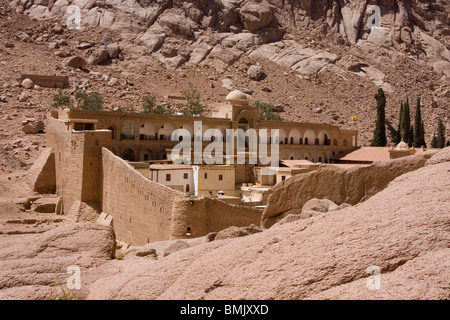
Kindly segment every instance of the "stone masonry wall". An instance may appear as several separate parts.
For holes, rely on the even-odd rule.
[[[135,245],[141,245],[152,242],[170,239],[170,233],[173,203],[174,199],[184,197],[184,194],[159,184],[153,182],[146,178],[127,163],[121,159],[115,156],[108,149],[102,149],[102,167],[101,206],[103,211],[113,217],[113,227],[119,240]]]
[[[262,210],[243,206],[229,204],[217,199],[206,197],[195,199],[177,199],[174,203],[173,216],[171,232],[172,239],[179,238],[186,238],[187,228],[190,228],[192,238],[203,236],[211,232],[217,232],[231,226],[236,226],[241,227],[253,224],[260,225],[262,213]]]
[[[260,223],[262,211],[253,208],[228,204],[222,201],[206,197],[202,198],[192,199],[182,193],[151,181],[138,172],[130,165],[118,157],[114,156],[108,149],[102,149],[102,169],[101,206],[103,211],[113,217],[113,227],[119,240],[135,245],[143,245],[147,243],[172,239],[191,238],[203,236],[211,232],[219,231],[230,226],[246,226]],[[189,227],[191,231],[191,236],[186,235]]]

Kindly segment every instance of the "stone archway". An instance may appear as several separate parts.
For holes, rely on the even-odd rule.
[[[127,161],[134,162],[136,159],[136,155],[135,151],[131,148],[125,148],[121,153],[121,157],[122,159]]]

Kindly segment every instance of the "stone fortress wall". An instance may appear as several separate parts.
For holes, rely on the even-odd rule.
[[[269,121],[259,121],[259,109],[248,106],[247,99],[233,99],[223,109],[227,118],[186,117],[169,115],[152,115],[132,113],[72,110],[68,111],[53,111],[47,125],[47,142],[54,160],[56,193],[63,198],[63,212],[68,213],[75,201],[98,203],[104,216],[110,217],[118,239],[134,245],[142,245],[150,242],[189,237],[198,237],[233,226],[246,226],[261,223],[262,210],[249,207],[229,204],[214,198],[206,197],[195,198],[151,181],[136,170],[124,160],[133,161],[163,160],[168,158],[167,152],[180,142],[171,140],[171,134],[176,129],[187,129],[193,142],[199,134],[194,132],[194,121],[202,121],[202,131],[213,128],[220,130],[224,136],[227,129],[280,129],[279,144],[280,160],[294,160],[307,159],[313,162],[329,162],[332,157],[354,149],[357,144],[357,130],[342,130],[337,126],[322,124]],[[236,184],[250,182],[252,165],[236,165]],[[204,138],[202,142],[203,149],[212,142]]]
[[[56,193],[63,198],[63,212],[67,213],[76,201],[89,202],[98,202],[103,213],[112,217],[112,225],[119,240],[135,245],[141,245],[151,242],[173,239],[201,236],[233,226],[247,226],[251,224],[260,225],[262,210],[244,206],[231,205],[217,199],[203,198],[192,199],[183,193],[153,182],[146,178],[125,161],[113,154],[107,147],[111,148],[111,132],[107,130],[83,131],[78,132],[70,130],[64,120],[52,118],[47,122],[48,144],[52,149],[51,155],[55,160]],[[187,235],[189,229],[190,236]]]

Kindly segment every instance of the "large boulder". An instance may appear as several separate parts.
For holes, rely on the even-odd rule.
[[[166,34],[163,28],[157,23],[156,23],[146,31],[139,39],[142,45],[143,45],[149,48],[151,52],[158,50],[163,44],[167,35]]]
[[[105,48],[97,48],[91,55],[88,60],[88,63],[91,65],[97,65],[101,63],[109,58],[109,54],[107,49]]]
[[[344,169],[330,165],[321,167],[316,171],[309,173],[295,176],[284,183],[276,186],[269,192],[268,199],[268,204],[262,216],[262,226],[268,228],[288,214],[300,214],[303,207],[307,201],[313,198],[321,199],[326,198],[339,205],[343,203],[347,203],[353,205],[365,200],[382,190],[395,178],[410,171],[416,170],[424,166],[427,160],[433,154],[426,153],[424,154],[420,153],[416,155],[392,160],[376,162],[367,167],[360,167],[348,169]]]
[[[35,134],[44,132],[45,127],[45,123],[42,121],[35,121],[37,122],[33,122],[25,124],[22,129],[26,134]]]
[[[33,202],[32,207],[31,207],[34,212],[45,213],[56,213],[56,209],[59,201],[59,198],[55,197],[42,197],[44,198],[40,198]]]
[[[260,66],[254,65],[253,65],[248,68],[247,73],[249,77],[251,80],[260,81],[266,78],[266,74],[264,68]]]
[[[85,59],[79,56],[74,56],[64,59],[63,63],[68,66],[74,68],[81,68],[87,65],[87,63]]]
[[[239,16],[242,23],[247,30],[252,31],[256,31],[263,28],[268,27],[272,22],[274,18],[274,7],[265,1],[260,3],[247,1],[240,9],[239,12]]]
[[[450,163],[446,162],[421,168],[403,175],[391,182],[388,187],[362,203],[333,213],[280,225],[248,237],[215,241],[174,253],[160,260],[144,259],[123,264],[114,272],[96,280],[90,287],[89,299],[243,299],[247,300],[274,299],[288,300],[318,298],[347,299],[448,299],[448,259],[450,240],[448,234],[450,195],[450,175],[445,174],[450,168]],[[380,270],[381,286],[374,290],[371,279],[374,270]]]
[[[306,204],[302,207],[302,211],[305,210],[311,210],[319,212],[324,213],[337,210],[338,206],[333,201],[326,199],[320,199],[314,198],[304,203]]]
[[[214,241],[232,238],[237,238],[246,236],[264,231],[261,227],[253,225],[249,225],[251,226],[244,227],[240,227],[232,226],[218,232],[214,238]]]
[[[120,48],[118,44],[119,43],[112,43],[107,45],[106,44],[106,49],[108,52],[109,57],[112,59],[118,58],[120,52]]]
[[[162,15],[159,19],[159,24],[164,28],[170,30],[173,34],[178,35],[184,38],[190,37],[193,33],[192,28],[188,20],[183,16],[174,14],[174,13],[169,12]]]
[[[27,78],[22,81],[21,86],[26,89],[33,89],[34,85],[33,81],[30,79]]]
[[[444,162],[450,162],[450,147],[446,147],[431,157],[426,163],[427,167],[429,165],[432,165]]]
[[[82,289],[74,293],[80,299],[87,293],[83,285],[83,277],[87,269],[98,265],[112,258],[115,250],[115,236],[111,228],[89,223],[81,223],[59,227],[42,234],[26,236],[9,236],[0,241],[0,299],[64,299],[68,289],[66,285],[69,276],[68,271],[71,266],[80,268]]]

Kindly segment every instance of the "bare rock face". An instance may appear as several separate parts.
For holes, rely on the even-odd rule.
[[[392,181],[387,188],[360,204],[328,214],[276,226],[263,232],[241,238],[215,241],[175,253],[161,260],[143,260],[121,265],[121,270],[97,280],[89,288],[89,299],[292,299],[339,298],[352,299],[448,299],[448,259],[450,240],[448,234],[450,195],[450,175],[446,174],[450,169],[450,162],[427,166],[405,174]],[[368,272],[369,266],[375,266],[380,272],[381,281],[378,289],[372,290],[367,286],[373,273]]]
[[[251,225],[247,227],[239,227],[233,226],[220,231],[215,235],[214,241],[232,238],[237,238],[246,236],[264,231],[261,227],[253,225]]]
[[[85,271],[104,262],[112,257],[115,249],[115,236],[111,228],[89,223],[81,223],[57,228],[42,234],[23,237],[8,236],[0,242],[0,299],[58,299],[63,298],[63,290],[67,291],[66,285],[68,276],[67,268],[71,266],[78,266],[81,270],[81,280]],[[83,291],[79,291],[78,295],[83,296]]]
[[[151,52],[158,50],[162,45],[163,44],[166,37],[167,36],[164,30],[160,25],[156,23],[151,27],[147,30],[147,32],[142,35],[139,39],[142,44],[150,49]]]
[[[427,167],[429,165],[432,165],[444,162],[450,162],[450,147],[446,147],[441,151],[432,156],[426,163]]]
[[[167,248],[166,248],[164,252],[164,256],[167,256],[181,250],[186,249],[190,247],[188,243],[184,241],[180,240],[172,244]]]
[[[295,176],[287,181],[284,185],[275,186],[269,193],[268,200],[268,204],[262,216],[262,226],[268,228],[288,214],[300,214],[303,207],[307,201],[313,198],[326,198],[337,204],[347,203],[353,205],[365,200],[383,189],[395,178],[407,172],[415,170],[424,166],[427,160],[431,155],[418,154],[413,156],[387,161],[377,162],[370,166],[361,168],[355,168],[347,170],[331,167],[321,167],[317,171],[302,175]]]
[[[55,156],[51,148],[44,148],[41,153],[37,159],[29,170],[26,178],[33,191],[43,194],[51,194],[55,193],[56,189],[56,183],[55,160]]]

